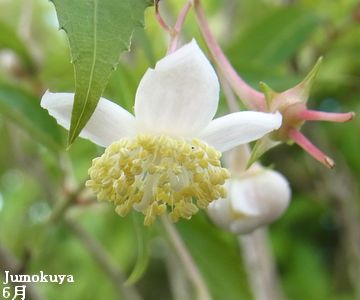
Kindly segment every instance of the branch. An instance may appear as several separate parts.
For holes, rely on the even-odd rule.
[[[3,272],[8,271],[12,274],[23,274],[19,271],[22,269],[22,265],[17,258],[10,253],[7,249],[1,246],[0,247],[0,270]],[[45,299],[38,291],[32,283],[27,283],[25,282],[21,284],[26,286],[26,299],[31,300],[43,300]]]
[[[93,258],[98,264],[102,270],[106,273],[113,283],[120,296],[120,299],[136,300],[140,300],[142,299],[136,290],[131,286],[123,286],[126,279],[125,275],[118,269],[114,267],[116,263],[112,261],[108,254],[101,244],[88,233],[81,225],[74,221],[70,219],[65,217],[64,221],[66,225],[72,232],[82,243],[86,250],[91,254]]]
[[[204,280],[193,259],[176,229],[172,223],[170,223],[168,219],[164,215],[161,219],[163,225],[179,257],[182,262],[187,273],[197,292],[198,300],[210,300],[212,299],[206,285]]]
[[[321,173],[321,181],[317,185],[318,193],[322,200],[328,203],[340,228],[339,234],[340,240],[340,258],[344,263],[341,264],[347,272],[347,276],[354,291],[356,300],[360,298],[360,287],[359,283],[360,273],[360,208],[358,200],[359,198],[359,190],[358,185],[346,162],[339,155],[338,159],[337,174],[326,172],[320,168],[315,169],[316,174]]]
[[[204,12],[200,0],[193,0],[193,4],[196,16],[201,32],[210,52],[213,57],[215,61],[228,81],[232,88],[242,101],[247,108],[262,111],[264,111],[265,107],[265,99],[264,95],[253,88],[249,85],[240,77],[232,66],[214,37],[211,31]]]
[[[261,228],[248,235],[239,236],[239,243],[243,251],[243,256],[253,294],[255,300],[279,300],[284,299],[278,280],[274,261],[268,244],[266,228]]]

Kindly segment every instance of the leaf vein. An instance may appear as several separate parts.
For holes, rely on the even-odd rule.
[[[95,67],[96,63],[97,47],[97,16],[98,4],[98,0],[94,0],[94,12],[93,16],[94,22],[94,31],[93,44],[94,42],[93,56],[90,74],[89,81],[84,104],[81,112],[73,131],[73,135],[70,140],[71,141],[74,135],[77,135],[76,131],[79,126],[87,106],[89,99],[90,92],[93,81]]]

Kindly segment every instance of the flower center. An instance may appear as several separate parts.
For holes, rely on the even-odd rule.
[[[153,223],[157,216],[161,215],[170,209],[169,217],[175,222],[181,218],[190,219],[200,208],[205,209],[212,201],[227,196],[223,185],[230,176],[229,171],[221,166],[220,159],[221,153],[205,143],[197,139],[189,141],[182,139],[176,139],[165,136],[139,135],[133,138],[125,138],[111,144],[101,157],[95,158],[89,171],[90,178],[85,185],[95,192],[99,200],[107,200],[113,202],[116,206],[116,212],[124,217],[133,208],[145,214],[144,224],[149,225]]]

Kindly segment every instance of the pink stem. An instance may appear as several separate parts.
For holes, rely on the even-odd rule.
[[[290,129],[288,133],[290,138],[297,144],[307,152],[314,158],[323,164],[331,169],[335,167],[335,164],[333,160],[327,156],[319,149],[313,144],[299,131],[295,129]]]
[[[355,114],[354,112],[344,113],[335,113],[318,111],[312,110],[307,110],[307,109],[300,112],[299,112],[298,116],[301,120],[308,121],[320,121],[341,122],[346,122],[351,120],[354,118]]]
[[[203,9],[201,5],[200,0],[194,0],[194,7],[197,19],[203,36],[211,54],[229,82],[231,86],[247,108],[253,109],[261,111],[265,111],[266,104],[264,95],[251,87],[239,76],[230,63],[221,49],[219,45],[216,40],[212,34],[209,26],[206,19]]]
[[[184,23],[186,17],[191,7],[191,3],[190,1],[185,4],[180,13],[174,27],[172,31],[171,38],[167,52],[167,54],[169,54],[173,52],[177,49],[178,44],[179,34]]]
[[[162,17],[159,10],[159,4],[160,0],[156,0],[154,1],[155,7],[155,15],[158,22],[162,28],[166,31],[171,32],[171,29],[166,23]]]

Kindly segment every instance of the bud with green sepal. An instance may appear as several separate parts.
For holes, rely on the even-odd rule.
[[[332,159],[327,156],[300,132],[302,125],[307,121],[317,121],[346,122],[352,120],[355,114],[353,112],[345,113],[334,113],[311,110],[307,108],[307,101],[313,84],[321,63],[322,59],[321,56],[313,68],[301,83],[281,93],[277,93],[264,83],[260,83],[260,87],[265,96],[266,102],[266,111],[271,112],[279,111],[283,117],[282,127],[257,141],[253,149],[248,165],[249,166],[258,159],[263,154],[270,149],[282,143],[286,143],[291,144],[295,142],[313,157],[329,168],[334,168],[335,164]]]

